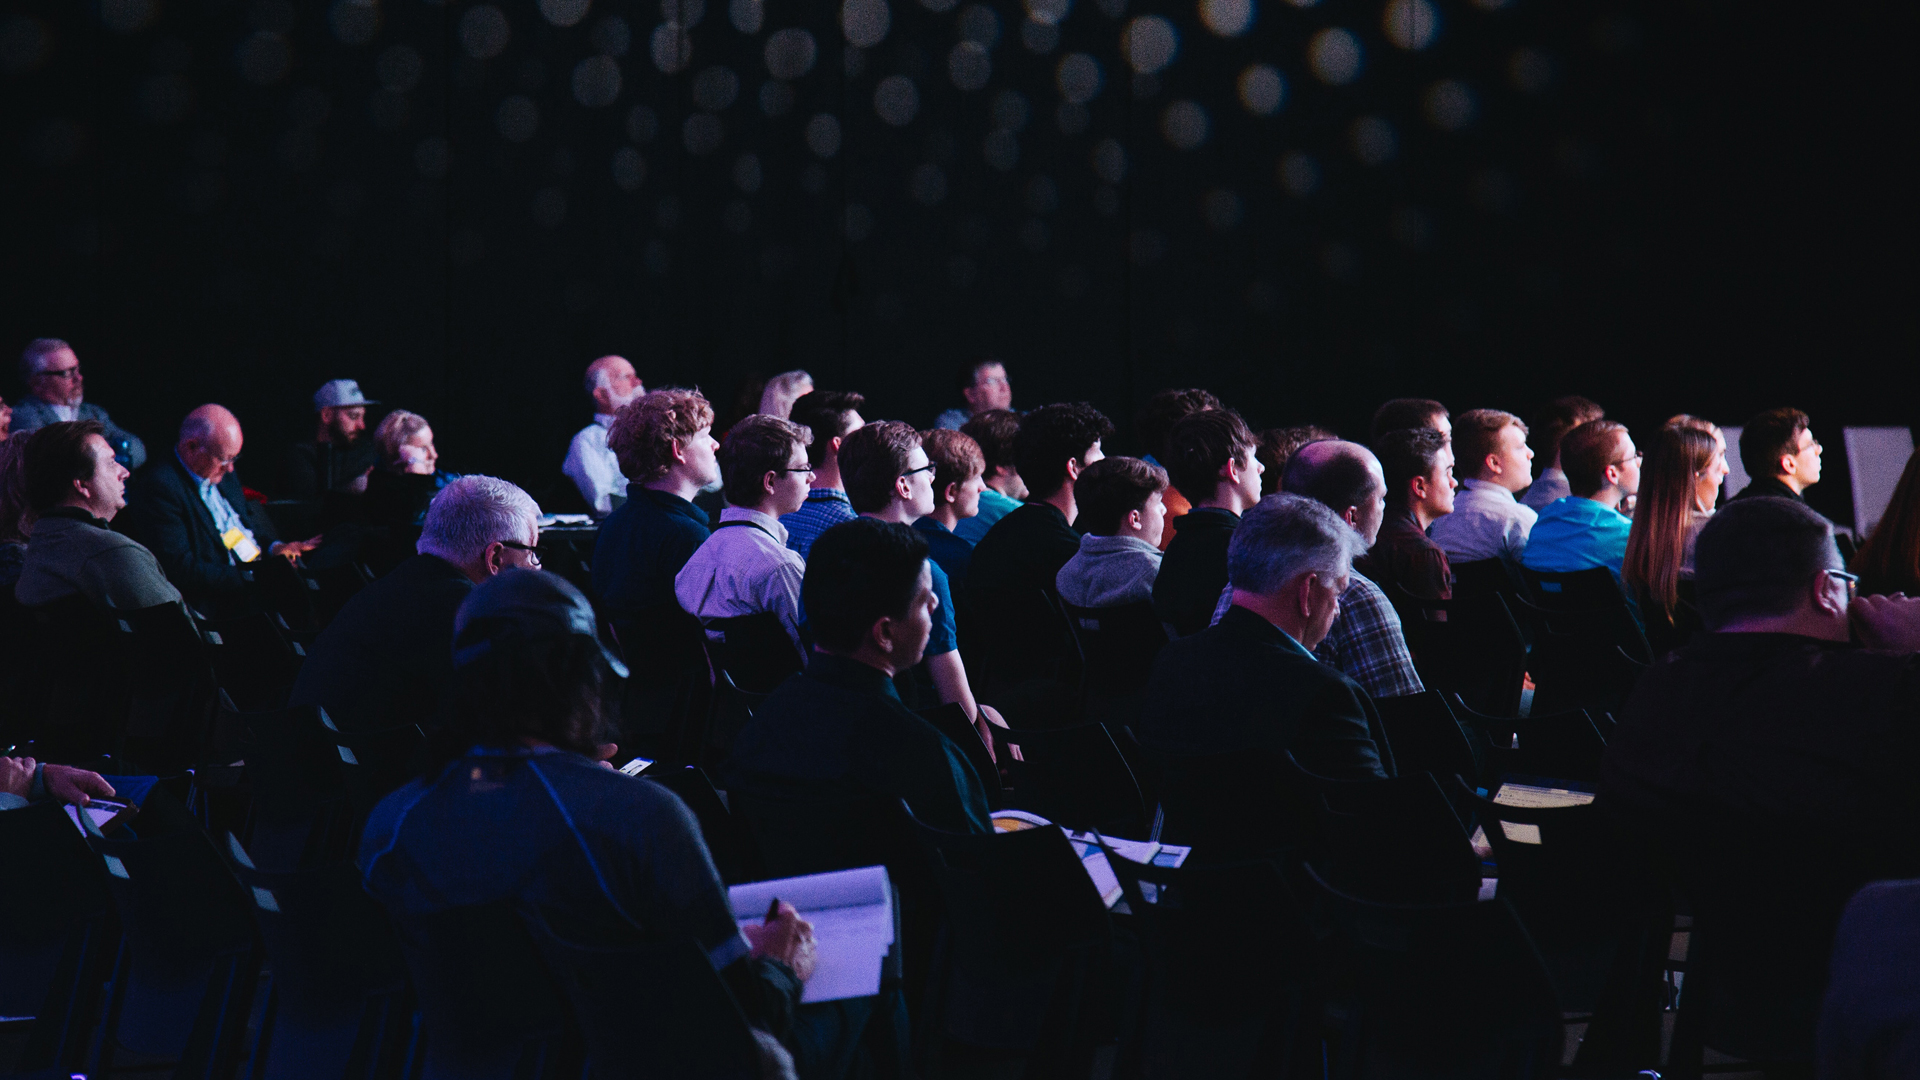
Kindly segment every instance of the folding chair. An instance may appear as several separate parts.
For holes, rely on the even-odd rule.
[[[1002,745],[997,754],[1008,763],[1014,779],[1011,804],[1075,829],[1097,829],[1116,836],[1145,837],[1150,825],[1137,780],[1104,723],[1090,723],[1067,728],[1009,730],[996,728],[994,734]]]
[[[970,670],[978,669],[977,691],[985,692],[1027,684],[1051,684],[1063,690],[1070,700],[1076,698],[1084,665],[1077,640],[1058,598],[1046,591],[996,588],[975,585],[969,588],[967,605],[968,625],[962,639],[966,645]]]
[[[1140,691],[1144,689],[1155,658],[1168,639],[1166,631],[1149,600],[1131,604],[1104,608],[1083,608],[1061,603],[1084,659],[1081,687],[1082,711],[1086,717],[1126,726],[1137,721]]]
[[[716,671],[726,673],[735,685],[746,692],[761,695],[769,694],[788,677],[804,669],[805,659],[776,615],[769,611],[749,615],[707,620],[705,624],[707,649]]]
[[[1430,689],[1417,694],[1373,700],[1393,753],[1397,769],[1403,773],[1431,772],[1438,776],[1457,775],[1478,777],[1481,765],[1464,730],[1439,689]]]
[[[1001,767],[989,754],[985,743],[958,703],[948,703],[934,707],[918,710],[919,714],[950,740],[966,756],[986,790],[989,809],[998,809],[1005,805],[1000,773]]]
[[[1469,599],[1495,594],[1505,596],[1526,595],[1529,586],[1521,576],[1515,563],[1503,558],[1494,558],[1450,563],[1455,578],[1452,593],[1455,600]]]
[[[1556,611],[1601,609],[1625,604],[1626,599],[1619,582],[1607,567],[1593,567],[1577,571],[1561,572],[1540,571],[1523,565],[1517,568],[1527,588],[1525,599],[1537,607]]]
[[[16,870],[0,893],[0,1015],[29,1018],[23,1047],[14,1067],[19,1071],[57,1070],[64,1076],[84,1068],[89,1037],[100,1017],[101,991],[119,943],[119,923],[103,860],[92,852],[63,807],[48,803],[0,813],[0,847]]]
[[[1462,902],[1478,895],[1482,866],[1472,847],[1467,827],[1431,773],[1416,773],[1381,780],[1331,781],[1300,775],[1285,782],[1317,788],[1321,802],[1315,825],[1315,838],[1303,853],[1341,890],[1386,903]]]
[[[1388,595],[1401,619],[1403,631],[1423,681],[1430,687],[1461,695],[1486,711],[1505,714],[1518,711],[1527,664],[1527,643],[1503,596],[1496,593],[1446,601],[1417,598],[1395,583]]]
[[[124,745],[124,755],[156,773],[176,772],[201,763],[206,752],[214,745],[214,722],[221,704],[221,693],[206,639],[185,607],[177,601],[144,609],[113,612],[117,625],[125,637],[133,696]]]
[[[305,657],[304,647],[293,639],[285,623],[276,615],[263,610],[245,616],[201,623],[201,631],[208,644],[218,684],[242,710],[276,709],[287,702]]]
[[[1475,712],[1456,696],[1452,700],[1454,714],[1478,749],[1482,764],[1479,787],[1496,788],[1503,775],[1518,775],[1586,781],[1597,780],[1605,743],[1590,713],[1582,709],[1524,718],[1497,718]]]

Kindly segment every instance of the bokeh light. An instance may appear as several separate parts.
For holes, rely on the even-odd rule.
[[[1309,41],[1308,53],[1310,65],[1318,78],[1330,85],[1347,85],[1359,77],[1363,63],[1362,47],[1357,37],[1343,28],[1327,28],[1316,33]]]

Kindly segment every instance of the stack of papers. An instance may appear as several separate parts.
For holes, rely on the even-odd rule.
[[[1075,833],[1064,827],[1060,827],[1073,846],[1107,908],[1113,908],[1122,896],[1123,890],[1094,833]],[[1189,847],[1105,837],[1106,844],[1119,856],[1139,863],[1174,868],[1181,866],[1190,853]],[[1013,832],[1053,825],[1046,819],[1022,810],[1006,809],[993,812],[992,823],[997,832]],[[1151,885],[1142,891],[1152,900]]]
[[[1503,782],[1491,800],[1497,804],[1521,808],[1554,808],[1591,804],[1594,799],[1594,792],[1575,786],[1551,786],[1552,782],[1523,783],[1509,780]],[[1542,838],[1537,825],[1501,821],[1501,828],[1507,839],[1517,843],[1542,844]]]
[[[879,993],[883,962],[894,942],[895,921],[889,879],[883,865],[866,868],[731,886],[729,896],[733,917],[740,926],[761,926],[775,898],[793,905],[815,930],[815,971],[805,984],[801,1002],[810,1003],[870,996]]]

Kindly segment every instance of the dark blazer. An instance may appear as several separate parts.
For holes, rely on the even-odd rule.
[[[289,701],[292,705],[317,704],[328,710],[341,730],[366,730],[410,722],[433,727],[441,693],[451,676],[453,626],[456,610],[475,587],[462,570],[435,556],[417,553],[352,597],[310,647]]]
[[[127,507],[115,523],[154,553],[167,575],[189,603],[214,618],[243,611],[251,606],[251,572],[233,562],[215,526],[213,515],[199,495],[198,478],[189,472],[172,450],[137,474],[127,490]],[[246,500],[237,474],[229,473],[217,488],[252,532],[264,556],[280,538],[263,507]]]
[[[1213,508],[1196,508],[1168,523],[1176,532],[1165,553],[1153,587],[1153,604],[1156,614],[1182,637],[1207,629],[1228,580],[1227,550],[1240,517],[1228,510]]]
[[[1804,497],[1775,477],[1753,478],[1749,484],[1728,501],[1759,497],[1776,497],[1789,499],[1796,502],[1805,503]]]
[[[1056,506],[1034,500],[1012,511],[993,526],[974,548],[967,573],[971,589],[1042,590],[1055,593],[1057,572],[1079,551],[1079,536]]]

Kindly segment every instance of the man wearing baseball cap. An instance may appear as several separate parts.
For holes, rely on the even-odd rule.
[[[315,441],[294,445],[289,460],[285,496],[298,499],[318,499],[330,492],[363,494],[368,473],[376,463],[378,450],[367,434],[366,407],[379,403],[365,398],[356,380],[338,379],[326,383],[312,396],[318,422]]]

